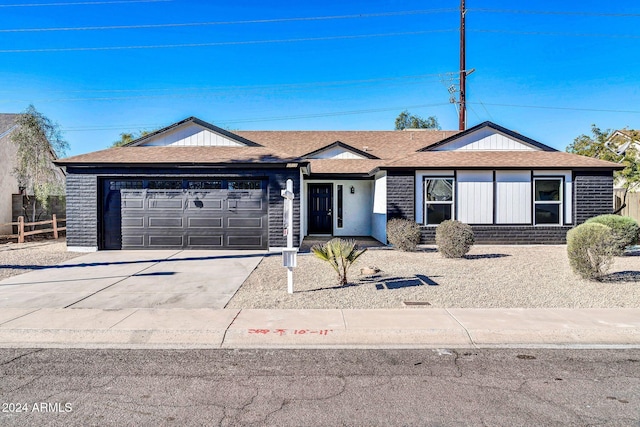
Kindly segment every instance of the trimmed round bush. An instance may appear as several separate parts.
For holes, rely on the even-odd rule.
[[[474,234],[471,226],[456,220],[446,220],[437,226],[436,231],[436,244],[441,255],[447,258],[461,258],[468,253],[474,242]]]
[[[639,227],[637,222],[633,218],[612,214],[607,214],[594,217],[587,220],[586,223],[595,223],[602,224],[611,228],[611,240],[614,247],[614,255],[622,255],[626,247],[634,245],[638,242]]]
[[[574,272],[585,279],[596,280],[602,277],[606,272],[612,263],[614,250],[611,239],[612,229],[605,225],[594,222],[590,223],[586,222],[568,231],[567,236],[567,247],[569,262]]]
[[[394,247],[403,251],[415,251],[420,241],[421,235],[419,225],[413,221],[398,218],[394,218],[387,222],[387,241],[394,246]]]

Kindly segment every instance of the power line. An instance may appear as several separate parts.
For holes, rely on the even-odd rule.
[[[546,106],[536,105],[524,105],[512,104],[490,103],[484,103],[484,105],[503,107],[529,108],[536,109],[562,110],[577,111],[601,112],[620,113],[625,113],[640,114],[640,110],[630,110],[608,109],[585,108],[569,107]],[[479,103],[473,103],[476,104],[481,104]]]
[[[218,123],[232,124],[302,119],[313,118],[332,117],[346,115],[366,114],[373,113],[391,111],[401,111],[407,109],[413,109],[449,105],[449,102],[445,103],[424,104],[405,106],[373,109],[353,110],[301,115],[262,117],[243,119],[217,120]],[[546,106],[492,103],[470,102],[468,104],[491,106],[542,109],[558,110],[581,111],[640,114],[640,111],[635,110],[600,109],[590,108],[558,107]],[[126,125],[94,126],[67,128],[62,130],[68,132],[93,131],[127,129],[140,129],[164,126],[161,124],[130,124]]]
[[[109,30],[136,29],[149,29],[179,27],[230,25],[258,24],[309,21],[338,20],[368,18],[416,15],[451,12],[457,9],[431,9],[429,10],[415,10],[362,14],[342,15],[326,16],[281,18],[231,21],[192,22],[188,23],[147,24],[127,25],[96,26],[74,27],[37,28],[15,29],[0,29],[0,33],[31,32],[84,31]]]
[[[448,103],[423,104],[397,107],[391,107],[375,109],[352,110],[323,113],[300,115],[279,116],[224,120],[218,120],[215,122],[228,124],[233,123],[246,123],[270,121],[292,120],[299,119],[312,118],[331,117],[343,115],[351,115],[393,111],[402,111],[406,109],[413,109],[448,105]],[[147,127],[154,127],[165,126],[158,124],[140,124],[138,125],[117,125],[101,127],[97,126],[93,127],[84,127],[66,128],[61,130],[66,132],[89,131],[95,131],[121,129],[139,129]]]
[[[620,34],[589,33],[577,33],[555,32],[527,31],[498,30],[497,29],[471,29],[467,31],[479,33],[491,33],[508,34],[531,35],[556,36],[567,37],[597,37],[620,38],[639,39],[640,35]]]
[[[95,5],[123,4],[138,3],[146,3],[167,2],[171,2],[175,0],[108,0],[110,1],[78,2],[69,2],[47,3],[14,4],[6,4],[0,5],[0,8],[25,7],[46,7],[53,6],[57,7],[62,6]]]
[[[455,32],[458,29],[444,29],[440,30],[428,30],[408,32],[385,33],[354,35],[317,37],[281,39],[220,42],[155,45],[139,45],[121,46],[97,47],[48,48],[34,49],[10,49],[0,50],[0,53],[32,53],[55,52],[92,51],[127,50],[142,49],[159,49],[174,48],[197,47],[208,47],[238,45],[249,45],[279,43],[288,43],[312,41],[324,41],[354,39],[360,39],[378,37],[390,37],[412,35],[419,35],[431,33]]]
[[[407,32],[382,33],[355,35],[278,39],[239,41],[195,43],[150,45],[140,45],[92,47],[50,48],[28,49],[6,49],[0,50],[0,53],[41,53],[87,51],[137,50],[148,49],[184,48],[203,47],[229,46],[238,45],[249,45],[279,43],[289,43],[315,41],[328,41],[337,40],[360,39],[379,37],[388,37],[418,35],[433,33],[455,32],[459,29],[440,29],[438,30],[427,30]],[[620,34],[586,33],[578,33],[527,31],[521,31],[486,29],[468,29],[469,32],[484,33],[534,35],[572,37],[599,37],[618,38],[639,39],[640,35]]]
[[[640,17],[640,13],[619,13],[597,12],[573,11],[557,11],[535,10],[517,10],[497,9],[475,8],[470,8],[466,10],[471,12],[490,13],[520,14],[560,15],[573,15],[582,16],[605,17]]]
[[[430,82],[424,78],[437,76],[440,74],[424,74],[422,75],[415,75],[354,80],[347,80],[316,82],[296,83],[287,83],[267,85],[239,86],[198,87],[176,88],[140,89],[92,90],[83,91],[79,90],[71,91],[53,91],[49,93],[88,92],[111,93],[126,93],[168,91],[181,91],[177,94],[150,94],[146,95],[78,97],[56,98],[26,99],[0,99],[0,102],[55,102],[78,101],[102,101],[177,97],[194,97],[230,92],[264,90],[291,90],[324,87],[364,84],[390,83],[411,80],[420,80],[424,82]],[[6,93],[11,91],[0,91]]]

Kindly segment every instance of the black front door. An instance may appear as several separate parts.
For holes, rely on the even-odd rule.
[[[309,201],[308,210],[309,214],[308,229],[308,234],[332,234],[333,230],[332,221],[332,184],[309,184]]]

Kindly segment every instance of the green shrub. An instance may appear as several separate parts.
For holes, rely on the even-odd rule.
[[[387,222],[387,241],[394,246],[394,247],[403,251],[415,251],[420,241],[421,236],[420,227],[416,222],[404,219],[394,218]]]
[[[343,240],[339,238],[335,238],[322,245],[314,245],[311,249],[315,256],[329,263],[334,270],[338,273],[338,284],[342,286],[348,284],[347,273],[349,268],[367,249],[359,249],[353,240]]]
[[[461,258],[468,253],[471,247],[474,243],[474,234],[471,226],[456,220],[446,220],[437,226],[436,231],[436,243],[439,251],[445,258]]]
[[[634,245],[638,242],[639,225],[633,218],[620,216],[621,215],[608,214],[594,217],[586,221],[586,223],[595,223],[602,224],[611,228],[611,237],[615,255],[622,255],[626,247]]]
[[[598,279],[604,275],[612,263],[614,250],[611,238],[612,231],[610,227],[596,222],[582,224],[568,231],[567,236],[567,247],[569,262],[574,272],[583,278],[588,279]]]

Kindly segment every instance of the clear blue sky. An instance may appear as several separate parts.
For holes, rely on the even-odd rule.
[[[71,147],[69,154],[79,154],[108,147],[123,132],[157,129],[192,115],[232,130],[392,130],[395,117],[404,109],[422,116],[436,115],[443,129],[457,129],[457,114],[446,87],[458,82],[447,74],[459,70],[459,0],[419,1],[372,0],[307,2],[303,1],[214,1],[2,0],[0,12],[0,112],[22,112],[30,103],[60,125]],[[541,0],[504,1],[492,0],[467,0],[467,68],[477,70],[467,78],[468,126],[489,120],[562,150],[578,135],[589,132],[592,122],[603,128],[640,128],[640,4],[633,0],[564,2]],[[199,23],[219,24],[118,29],[104,27]],[[171,46],[158,48],[96,50],[96,47]],[[12,31],[14,30],[97,27],[93,29],[56,31]]]

